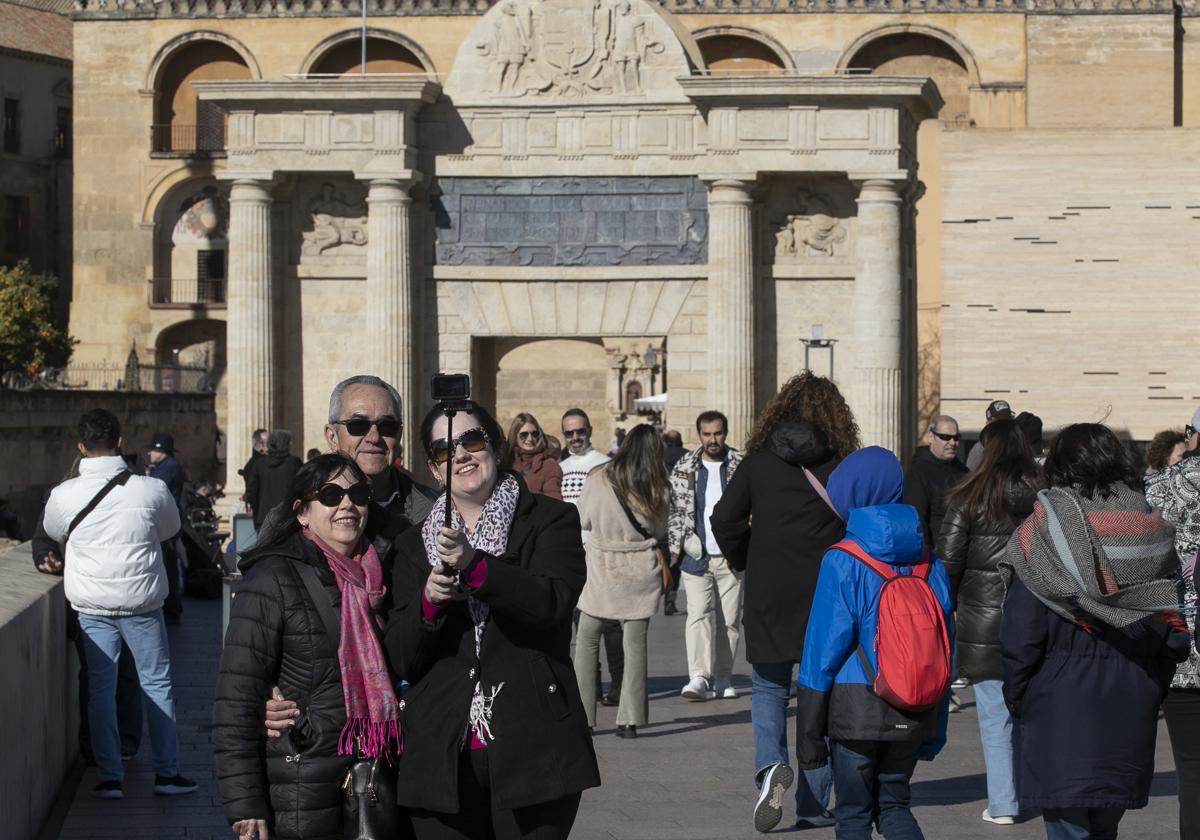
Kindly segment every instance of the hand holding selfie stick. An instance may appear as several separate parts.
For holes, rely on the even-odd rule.
[[[466,408],[466,402],[470,396],[470,380],[467,374],[435,374],[431,379],[431,390],[433,399],[447,419],[447,430],[446,435],[447,453],[445,487],[446,491],[446,500],[444,511],[443,528],[452,528],[452,507],[451,487],[456,446],[453,434],[453,418],[457,412]],[[458,579],[458,571],[441,563],[443,573]]]

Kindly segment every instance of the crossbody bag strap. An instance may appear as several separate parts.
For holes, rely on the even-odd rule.
[[[328,636],[333,640],[335,649],[340,646],[340,616],[334,608],[332,600],[326,588],[319,578],[316,569],[307,563],[302,561],[294,564],[319,614]]]
[[[842,515],[833,504],[824,485],[820,481],[808,468],[802,467],[805,476],[813,489],[820,497],[839,520],[843,519]]]
[[[614,491],[614,495],[635,531],[645,539],[658,541],[654,537],[647,529],[642,526],[626,503]]]
[[[103,487],[74,518],[68,527],[63,541],[65,545],[69,540],[72,533],[77,527],[99,504],[112,490],[127,483],[132,474],[129,470],[123,470],[108,481]]]

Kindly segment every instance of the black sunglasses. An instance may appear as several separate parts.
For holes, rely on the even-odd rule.
[[[587,437],[589,433],[589,430],[585,428],[580,429],[566,430],[563,433],[565,438],[583,437]]]
[[[485,449],[490,444],[490,437],[480,428],[475,428],[466,431],[452,440],[454,449],[460,447],[471,453],[476,453]],[[434,463],[440,465],[446,463],[450,458],[451,443],[444,438],[431,443],[431,457]]]
[[[535,441],[541,438],[541,432],[538,430],[531,431],[522,431],[518,433],[519,440],[531,440]]]
[[[947,434],[941,433],[931,430],[932,435],[945,442],[957,441],[961,441],[961,434]]]
[[[331,425],[342,425],[352,437],[362,437],[368,434],[372,426],[377,427],[381,437],[393,438],[397,436],[404,425],[399,420],[392,418],[383,418],[376,420],[372,420],[365,418],[350,418],[352,419],[332,421]]]
[[[1190,425],[1185,425],[1184,435],[1185,433],[1185,439],[1190,439],[1197,431],[1194,427]]]
[[[365,505],[370,501],[371,493],[369,485],[362,482],[358,482],[348,488],[332,483],[324,484],[314,495],[315,500],[325,507],[336,507],[340,505],[344,497],[349,496],[351,502],[359,507]]]

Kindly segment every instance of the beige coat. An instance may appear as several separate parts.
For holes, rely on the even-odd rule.
[[[578,609],[594,617],[621,620],[648,619],[656,612],[662,587],[654,540],[644,539],[632,526],[618,501],[605,469],[599,469],[588,478],[577,504],[582,526],[589,533],[586,545],[587,580],[578,602]],[[665,504],[661,520],[653,523],[635,512],[640,524],[658,540],[665,539],[667,520]]]

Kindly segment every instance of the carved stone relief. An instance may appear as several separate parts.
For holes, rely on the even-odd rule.
[[[847,196],[842,196],[835,190],[800,188],[784,188],[778,190],[767,203],[767,232],[769,240],[763,250],[765,259],[776,264],[801,263],[817,263],[825,260],[842,261],[852,256],[849,218],[852,214]]]
[[[445,91],[458,104],[485,96],[576,100],[586,97],[639,96],[669,88],[679,93],[673,77],[689,70],[681,45],[659,15],[642,0],[500,0],[475,27],[460,50]]]
[[[218,193],[215,187],[208,187],[184,200],[172,233],[172,244],[180,245],[188,243],[201,244],[208,244],[216,240],[224,240],[228,233],[228,210],[226,202]]]
[[[302,233],[301,256],[320,256],[328,252],[341,253],[361,251],[364,255],[368,237],[368,214],[365,199],[362,194],[339,189],[335,184],[327,182],[321,185],[319,193],[308,200],[307,207],[311,228]]]

